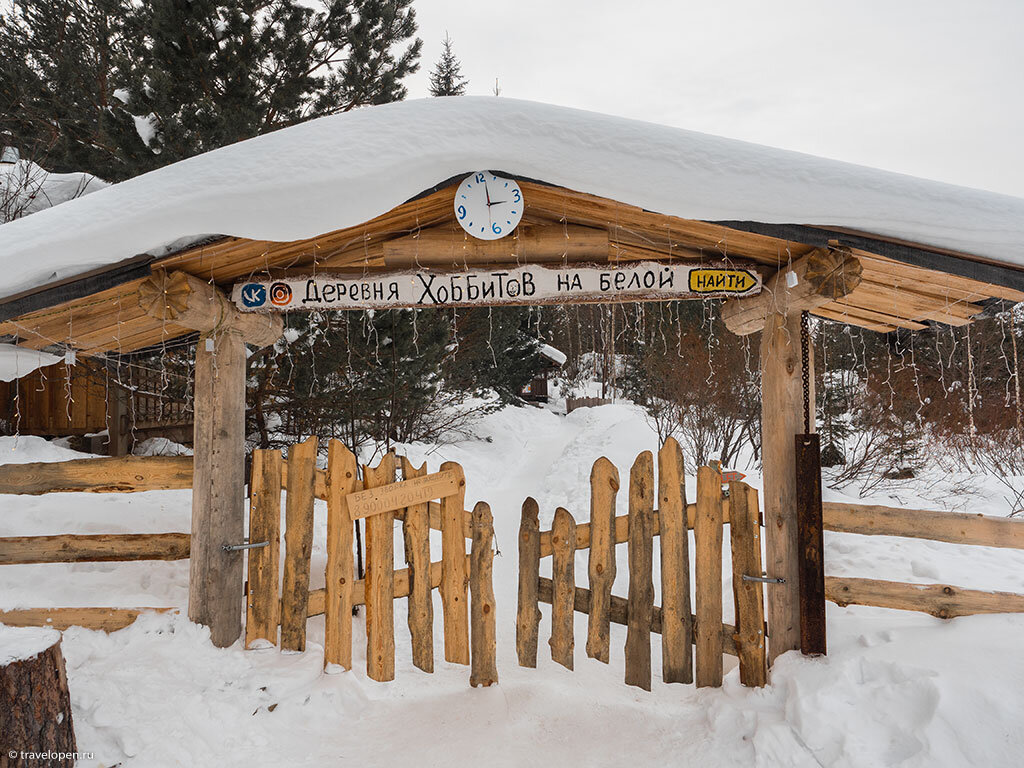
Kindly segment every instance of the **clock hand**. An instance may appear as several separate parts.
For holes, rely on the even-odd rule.
[[[496,201],[488,203],[489,206],[508,203],[507,202],[509,201]]]
[[[487,201],[487,205],[490,207],[491,203],[489,195],[489,190],[485,179],[484,183],[485,187],[485,192]]]

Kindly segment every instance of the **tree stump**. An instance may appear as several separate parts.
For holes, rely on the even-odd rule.
[[[14,628],[0,625],[0,768],[31,766],[73,766],[76,746],[65,666],[60,646],[61,634],[49,628]]]

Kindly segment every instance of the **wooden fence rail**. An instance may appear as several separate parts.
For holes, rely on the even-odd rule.
[[[179,560],[189,558],[190,535],[185,533],[164,533],[160,534],[112,534],[11,537],[0,538],[0,565],[16,564],[91,562],[154,560]]]
[[[825,577],[826,598],[842,606],[852,604],[924,612],[943,619],[978,614],[1024,612],[1024,595],[1004,592],[992,592],[973,590],[942,584],[915,584],[862,578],[840,577]]]
[[[128,457],[83,459],[60,462],[47,462],[0,465],[0,494],[39,495],[58,492],[94,492],[105,493],[184,489],[192,489],[193,459],[189,456],[165,457]]]

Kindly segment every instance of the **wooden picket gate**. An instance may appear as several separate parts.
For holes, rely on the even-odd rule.
[[[658,507],[655,511],[654,458],[650,450],[639,454],[630,472],[627,515],[616,516],[616,498],[620,486],[617,468],[606,458],[597,459],[591,471],[590,523],[576,524],[568,510],[557,508],[551,530],[540,532],[537,501],[528,497],[523,505],[519,541],[519,591],[517,621],[517,652],[520,666],[536,667],[541,602],[551,604],[551,659],[572,670],[574,643],[574,611],[588,614],[587,656],[608,664],[610,652],[610,623],[626,625],[625,683],[651,690],[651,632],[662,634],[662,680],[720,687],[723,676],[723,652],[738,656],[742,684],[762,687],[766,682],[766,631],[761,573],[760,525],[756,490],[741,482],[731,482],[723,494],[721,474],[712,466],[698,469],[696,504],[686,504],[682,452],[676,440],[669,438],[658,453]],[[737,626],[722,623],[722,552],[724,523],[729,523]],[[615,544],[628,543],[629,598],[611,595],[616,573]],[[575,585],[575,552],[589,548],[589,590]],[[654,537],[659,537],[662,606],[654,605],[653,571]],[[695,608],[692,614],[688,530],[693,528],[695,539]],[[540,577],[540,560],[552,556],[552,578]]]
[[[465,479],[461,465],[448,461],[433,475],[390,452],[374,467],[364,466],[360,481],[355,455],[338,440],[329,441],[327,471],[316,469],[317,442],[315,437],[290,447],[286,462],[277,450],[253,451],[249,541],[258,546],[249,549],[246,645],[278,644],[278,626],[282,650],[305,650],[307,618],[325,615],[324,663],[352,668],[353,606],[366,605],[367,675],[378,682],[395,679],[394,599],[407,597],[413,664],[426,672],[433,672],[433,618],[432,589],[439,588],[442,603],[445,661],[471,665],[471,686],[497,683],[495,659],[494,600],[491,580],[493,528],[489,505],[480,501],[471,514],[464,511]],[[328,502],[326,588],[309,590],[314,498]],[[353,520],[366,520],[366,577],[356,579],[353,550]],[[394,570],[394,520],[401,520],[407,568]],[[282,488],[286,490],[283,579],[279,585],[280,500]],[[442,560],[430,562],[430,529],[442,531]],[[465,538],[472,539],[472,554],[466,555]],[[395,482],[400,464],[403,480]]]

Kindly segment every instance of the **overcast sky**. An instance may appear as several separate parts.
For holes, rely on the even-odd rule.
[[[451,36],[472,94],[491,94],[497,77],[502,96],[547,102],[662,123],[1024,197],[1024,0],[625,0],[415,0],[424,51],[421,70],[410,81],[410,97],[427,96],[428,72],[437,59],[446,30]]]

